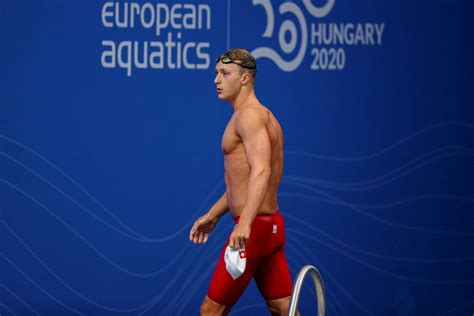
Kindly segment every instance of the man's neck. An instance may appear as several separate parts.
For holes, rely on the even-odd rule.
[[[249,91],[242,91],[234,100],[230,101],[229,100],[230,104],[234,111],[234,113],[250,105],[254,104],[258,104],[258,101],[253,90]]]

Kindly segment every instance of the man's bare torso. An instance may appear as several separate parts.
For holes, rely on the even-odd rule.
[[[226,195],[231,214],[235,217],[240,215],[246,202],[247,194],[247,189],[250,172],[250,167],[247,161],[247,157],[244,145],[235,128],[235,121],[238,116],[244,109],[234,113],[229,122],[224,132],[222,140],[222,149],[224,156],[225,182],[227,191]],[[277,193],[282,173],[283,165],[283,136],[281,126],[271,112],[262,105],[256,105],[251,108],[259,108],[257,112],[264,117],[266,124],[266,128],[270,142],[271,148],[271,159],[270,163],[271,169],[271,173],[267,190],[260,208],[258,209],[257,214],[274,214],[278,209]]]

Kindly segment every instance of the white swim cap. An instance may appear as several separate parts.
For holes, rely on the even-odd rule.
[[[233,279],[234,280],[241,276],[244,272],[246,267],[246,258],[245,247],[234,249],[229,246],[227,246],[225,253],[224,258],[226,265],[226,269]]]

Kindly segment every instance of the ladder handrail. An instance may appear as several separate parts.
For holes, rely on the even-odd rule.
[[[318,270],[314,266],[310,265],[305,265],[300,271],[294,285],[291,297],[288,314],[290,316],[296,316],[297,307],[299,300],[300,293],[303,282],[307,274],[309,273],[313,280],[316,291],[316,295],[318,312],[318,316],[325,316],[325,298],[324,287],[321,276]]]

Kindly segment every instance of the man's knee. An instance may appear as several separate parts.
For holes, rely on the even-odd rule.
[[[216,303],[208,297],[206,296],[201,306],[200,310],[200,314],[204,316],[207,315],[227,315],[230,310],[230,307]]]
[[[284,298],[279,299],[266,301],[267,307],[273,316],[274,315],[284,316],[288,315],[289,304],[290,302],[290,298],[289,296]],[[299,315],[298,311],[296,315]]]

